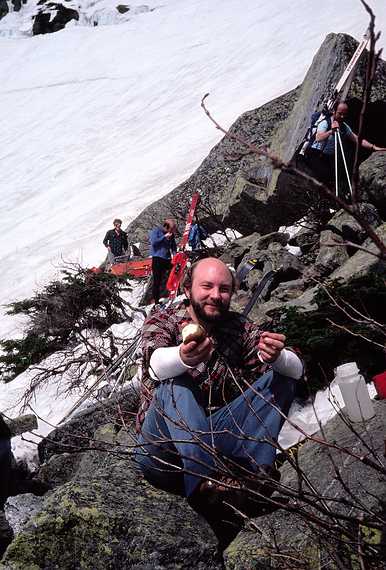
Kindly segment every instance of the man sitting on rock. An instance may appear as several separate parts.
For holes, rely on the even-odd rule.
[[[191,499],[210,503],[244,497],[240,482],[250,481],[257,484],[262,493],[262,482],[269,474],[275,478],[273,467],[276,454],[275,443],[293,398],[295,382],[303,374],[303,365],[295,353],[285,347],[285,335],[264,331],[229,308],[235,285],[233,274],[223,262],[215,258],[205,258],[193,265],[185,280],[186,301],[152,314],[146,319],[142,334],[143,364],[143,400],[139,416],[139,445],[136,458],[146,479],[155,486]],[[200,337],[183,339],[183,329],[194,323],[201,325]]]

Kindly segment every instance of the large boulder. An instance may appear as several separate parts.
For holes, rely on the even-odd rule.
[[[370,202],[376,206],[383,220],[386,219],[386,152],[379,152],[375,153],[360,166],[360,178],[359,185],[361,193],[361,198]]]
[[[363,276],[373,272],[383,274],[386,270],[386,265],[384,261],[380,260],[377,254],[379,251],[373,241],[369,237],[363,244],[364,250],[359,250],[340,267],[331,272],[330,279],[339,279],[344,282],[348,282],[352,280]],[[383,223],[376,231],[377,236],[385,243],[386,241],[386,223]]]
[[[315,201],[315,208],[321,208],[320,199],[315,199],[315,190],[301,178],[274,170],[270,161],[261,157],[246,147],[225,137],[213,149],[193,175],[166,196],[149,206],[129,225],[128,230],[134,239],[147,244],[147,231],[165,217],[172,215],[182,222],[186,215],[190,196],[199,188],[202,193],[202,206],[199,217],[212,232],[222,225],[234,228],[244,235],[254,232],[265,234],[276,230],[283,225],[287,226],[298,220],[310,209],[310,205]],[[256,109],[243,114],[231,127],[229,131],[258,146],[269,147],[272,152],[286,161],[290,161],[307,130],[312,113],[325,102],[357,47],[357,42],[352,37],[342,34],[329,34],[319,49],[303,82],[300,87]],[[380,59],[378,66],[367,115],[364,136],[380,145],[386,146],[385,134],[382,126],[386,113],[385,97],[386,89],[386,63]],[[366,70],[366,57],[362,57],[347,96],[350,106],[350,112],[347,121],[357,132],[361,98]],[[361,154],[361,161],[368,156],[366,152]]]
[[[148,206],[127,228],[134,241],[139,241],[145,245],[148,240],[148,230],[166,217],[174,216],[181,224],[185,219],[190,197],[198,188],[201,192],[204,206],[200,210],[200,219],[211,232],[227,224],[246,236],[259,229],[259,224],[264,226],[264,233],[272,231],[277,227],[275,210],[271,209],[269,213],[265,213],[266,221],[243,204],[233,204],[231,196],[236,180],[237,175],[243,173],[244,178],[251,184],[251,199],[253,203],[256,195],[266,183],[265,177],[257,179],[255,174],[257,157],[237,142],[224,137],[211,151],[208,156],[190,178],[173,190],[169,194]],[[246,112],[237,119],[230,129],[232,133],[239,135],[258,146],[269,145],[273,132],[289,114],[296,100],[298,91],[294,90],[254,110]],[[270,222],[269,217],[275,218],[275,222]]]
[[[40,0],[38,4],[40,7],[33,19],[32,34],[36,35],[56,32],[65,28],[66,24],[72,20],[78,21],[79,17],[78,6],[72,2],[67,2],[66,5],[58,2],[53,2],[44,0]]]
[[[94,435],[94,449],[84,453],[71,480],[55,489],[45,500],[39,513],[32,518],[9,546],[0,566],[3,570],[14,570],[22,568],[74,570],[79,569],[100,570],[120,568],[131,568],[141,570],[156,568],[162,570],[178,568],[190,569],[194,560],[194,568],[216,570],[222,568],[217,553],[217,542],[214,535],[206,523],[182,499],[157,490],[146,483],[130,456],[134,441],[133,433],[122,429],[118,432],[115,424],[107,424],[99,428]]]
[[[385,475],[377,466],[381,465],[384,452],[384,415],[386,411],[386,401],[379,401],[375,407],[376,415],[364,424],[348,425],[339,415],[325,426],[322,433],[316,434],[315,441],[308,440],[297,454],[297,459],[283,464],[280,492],[292,496],[286,510],[281,510],[252,522],[248,529],[242,531],[225,552],[226,570],[263,570],[285,568],[319,568],[321,559],[326,566],[337,567],[333,564],[334,556],[340,551],[340,568],[359,568],[358,545],[350,539],[350,526],[344,518],[351,517],[355,535],[362,534],[363,550],[372,543],[374,564],[367,567],[382,568],[386,560],[382,544],[385,534],[366,525],[366,520],[384,521],[385,514],[382,510],[385,498]],[[370,462],[363,461],[363,457],[368,458]],[[362,524],[358,529],[358,522],[362,520]]]

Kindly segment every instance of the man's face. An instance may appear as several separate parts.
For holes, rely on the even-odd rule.
[[[343,122],[348,112],[348,107],[346,104],[342,103],[340,104],[339,104],[334,114],[334,119],[340,123]]]
[[[194,270],[191,290],[185,291],[191,303],[191,306],[198,320],[204,322],[211,323],[221,321],[226,315],[228,311],[232,294],[232,279],[228,269],[218,260],[204,259]]]
[[[118,230],[121,228],[121,223],[117,222],[114,223],[114,228]]]

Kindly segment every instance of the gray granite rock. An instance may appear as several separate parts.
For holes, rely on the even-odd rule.
[[[370,253],[359,250],[340,267],[331,273],[330,279],[340,279],[346,282],[348,282],[355,278],[363,276],[372,272],[380,273],[381,274],[385,273],[386,267],[385,262],[379,259],[375,254],[378,250],[374,243],[369,238],[363,243],[363,247],[367,249]],[[386,225],[384,222],[376,231],[376,233],[383,241],[385,244],[386,238]]]
[[[363,516],[362,531],[364,537],[372,536],[374,551],[372,568],[381,568],[386,560],[380,532],[371,531],[370,524],[366,527],[366,517],[374,521],[378,518],[370,513],[379,513],[380,520],[386,516],[381,507],[386,497],[386,480],[385,473],[360,461],[362,456],[368,457],[376,465],[382,465],[384,452],[386,400],[375,404],[376,416],[364,424],[354,424],[349,428],[339,415],[329,422],[317,436],[320,441],[307,441],[297,454],[297,462],[306,477],[301,484],[294,463],[286,462],[281,469],[281,489],[277,492],[293,496],[287,508],[254,520],[248,528],[240,533],[225,552],[226,570],[301,568],[318,568],[321,561],[327,566],[335,568],[334,556],[340,549],[341,563],[340,568],[355,568],[358,562],[355,535],[358,531],[354,531],[354,543],[351,549],[348,541],[344,544],[343,528],[351,529],[343,517],[348,516]],[[313,522],[312,516],[318,517],[328,527],[324,529]],[[337,513],[337,517],[332,516],[329,512]],[[302,487],[304,494],[298,492]]]
[[[131,459],[130,447],[133,443],[133,435],[128,432],[117,437],[115,424],[107,424],[97,429],[93,440],[99,443],[99,448],[85,452],[71,480],[57,488],[45,498],[41,509],[26,525],[9,546],[0,566],[4,570],[14,570],[22,568],[74,570],[79,569],[100,570],[124,568],[171,570],[177,568],[189,570],[194,560],[194,567],[200,570],[220,570],[221,562],[218,557],[216,539],[209,527],[181,498],[159,491],[147,484]]]

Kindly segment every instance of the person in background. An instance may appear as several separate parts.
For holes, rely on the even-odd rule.
[[[200,225],[196,219],[195,222],[191,227],[189,234],[188,241],[189,245],[193,251],[196,250],[202,249],[203,246],[202,241],[208,238],[208,233],[205,228],[201,225]]]
[[[335,182],[335,137],[334,132],[338,130],[344,147],[346,140],[357,145],[358,137],[344,120],[348,113],[348,105],[344,102],[339,101],[335,104],[333,114],[329,122],[326,118],[318,124],[315,140],[308,152],[308,158],[310,167],[315,177],[321,182],[333,189]],[[362,138],[361,146],[366,149],[372,151],[385,151],[386,148],[380,147]],[[345,175],[342,169],[343,164],[340,149],[338,154],[339,160],[338,164],[340,179],[345,183]]]
[[[176,246],[175,235],[177,228],[175,220],[171,219],[166,219],[161,227],[157,227],[151,230],[149,234],[150,244],[150,255],[152,259],[153,288],[152,290],[154,303],[157,304],[160,298],[161,285],[171,268],[171,259],[173,254],[176,253],[177,248]]]
[[[112,265],[115,261],[115,258],[123,255],[127,252],[128,248],[128,237],[126,233],[121,228],[122,220],[118,219],[114,219],[113,223],[114,229],[108,230],[103,241],[103,243],[108,250],[108,260]]]
[[[4,510],[4,505],[9,495],[9,489],[11,474],[11,433],[7,425],[0,414],[0,559],[13,537],[13,532],[5,517]]]

